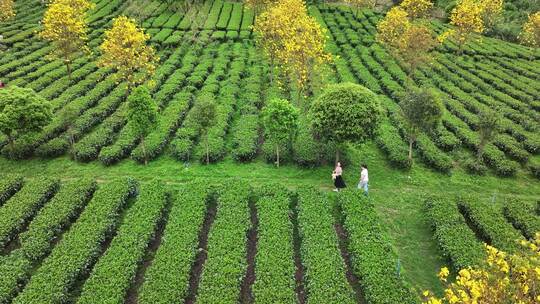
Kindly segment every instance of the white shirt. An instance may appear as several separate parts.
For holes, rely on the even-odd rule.
[[[363,182],[367,183],[369,181],[368,174],[368,170],[364,168],[361,171],[361,176],[360,181]]]

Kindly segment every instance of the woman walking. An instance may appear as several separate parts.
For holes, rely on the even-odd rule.
[[[363,189],[366,196],[368,195],[368,181],[369,183],[368,169],[366,164],[362,164],[361,167],[361,174],[360,181],[358,185],[358,189]]]
[[[346,187],[345,183],[342,176],[343,171],[340,162],[337,162],[337,164],[333,172],[332,176],[334,180],[334,184],[335,188],[334,191],[338,191],[341,189]]]

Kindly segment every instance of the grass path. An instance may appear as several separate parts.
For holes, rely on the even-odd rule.
[[[423,203],[426,196],[437,195],[453,201],[461,195],[473,195],[482,200],[491,200],[498,204],[508,197],[516,197],[527,202],[533,202],[540,197],[540,182],[521,172],[516,178],[502,179],[495,176],[475,177],[455,169],[451,176],[437,173],[425,168],[418,162],[410,172],[399,171],[389,167],[381,152],[372,143],[364,145],[350,149],[349,154],[352,164],[344,168],[346,181],[349,187],[355,187],[359,176],[359,164],[364,161],[369,165],[370,179],[370,195],[376,202],[377,209],[389,232],[401,260],[406,278],[420,291],[427,288],[438,291],[442,290],[435,273],[445,263],[423,215]],[[284,166],[278,169],[269,164],[259,161],[246,164],[238,164],[231,160],[227,160],[208,166],[197,163],[186,165],[165,154],[145,167],[130,160],[125,160],[111,167],[105,167],[99,162],[84,163],[73,162],[67,156],[49,160],[35,159],[16,161],[0,158],[0,172],[18,173],[30,178],[40,174],[68,179],[91,176],[101,182],[120,177],[131,176],[144,183],[156,178],[160,178],[173,187],[195,178],[201,178],[211,183],[218,183],[227,178],[239,178],[248,179],[254,186],[272,182],[279,182],[291,188],[295,188],[300,185],[314,185],[334,195],[330,190],[333,188],[330,177],[332,167],[306,168],[299,168],[295,166]]]

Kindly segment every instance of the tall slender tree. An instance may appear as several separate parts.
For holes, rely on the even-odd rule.
[[[66,67],[69,79],[71,79],[71,65],[73,60],[79,57],[83,54],[89,54],[90,50],[87,45],[87,35],[88,27],[85,19],[87,11],[95,5],[91,2],[86,0],[56,0],[50,4],[45,13],[43,19],[43,29],[39,34],[40,37],[52,43],[54,49],[51,53],[52,57],[62,59]]]
[[[453,38],[458,46],[457,53],[462,54],[464,45],[469,41],[480,38],[480,34],[484,33],[487,28],[492,25],[497,16],[502,12],[503,6],[503,0],[460,0],[450,14],[450,24],[454,26],[452,29],[445,31],[440,37],[441,42],[447,38]]]
[[[280,147],[286,144],[291,144],[297,131],[299,111],[288,101],[283,99],[273,99],[263,108],[262,115],[262,120],[264,127],[266,136],[273,145],[274,145],[276,153],[276,164],[278,168],[280,165]]]
[[[138,28],[134,20],[124,16],[121,16],[114,19],[112,28],[105,32],[105,39],[100,47],[102,54],[98,64],[101,66],[114,68],[116,72],[116,76],[118,80],[127,82],[127,88],[126,97],[132,88],[143,83],[147,80],[155,73],[156,65],[159,59],[153,47],[147,45],[147,42],[150,37],[142,29]]]
[[[0,22],[4,22],[14,17],[15,17],[14,0],[0,0]]]
[[[199,128],[200,133],[205,145],[206,162],[207,166],[210,162],[209,151],[209,146],[208,133],[209,129],[217,123],[217,105],[214,99],[210,95],[204,94],[198,98],[195,105],[193,110],[194,116],[195,121]]]
[[[401,96],[399,104],[401,111],[401,116],[405,123],[405,128],[409,142],[409,153],[408,158],[412,163],[412,153],[413,145],[416,141],[419,134],[422,133],[427,133],[435,129],[440,123],[443,114],[444,108],[442,101],[435,91],[428,88],[409,88],[406,93]]]
[[[529,46],[533,48],[538,52],[540,51],[540,12],[538,12],[529,15],[527,22],[523,25],[523,29],[519,36],[520,41],[525,45]]]
[[[406,0],[399,6],[392,8],[381,22],[377,25],[377,41],[381,43],[397,59],[404,65],[410,75],[414,73],[418,67],[426,64],[432,61],[432,50],[436,47],[438,43],[434,33],[427,23],[427,19],[421,18],[427,16],[432,5],[429,0]]]
[[[478,129],[479,141],[477,145],[477,156],[478,162],[481,162],[485,147],[488,144],[495,138],[499,131],[499,125],[500,117],[495,111],[491,110],[484,110],[479,113],[478,118],[479,118]]]
[[[128,120],[131,126],[132,131],[134,132],[136,137],[140,139],[145,165],[148,165],[148,157],[146,151],[145,138],[155,127],[157,123],[157,106],[151,96],[150,92],[146,86],[139,86],[133,90],[128,99]]]
[[[325,31],[315,19],[308,15],[306,6],[303,0],[281,0],[257,17],[254,29],[257,34],[258,44],[269,58],[272,65],[279,63],[280,68],[296,87],[299,101],[301,96],[309,87],[314,73],[317,68],[332,60],[332,55],[325,51],[326,36]]]

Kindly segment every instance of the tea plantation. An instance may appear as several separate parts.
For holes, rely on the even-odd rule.
[[[341,156],[347,189],[334,194],[331,176],[336,147],[318,141],[311,131],[311,117],[301,109],[295,139],[281,147],[283,166],[276,168],[274,151],[260,117],[266,104],[277,97],[294,101],[299,92],[275,71],[256,43],[255,12],[241,2],[207,0],[181,11],[170,1],[92,0],[95,5],[88,13],[88,45],[92,52],[71,62],[71,76],[62,60],[49,58],[52,46],[38,36],[47,7],[39,0],[16,0],[16,16],[0,24],[0,80],[7,85],[32,89],[52,105],[52,120],[36,132],[15,134],[13,142],[0,133],[0,303],[361,303],[365,304],[422,303],[422,291],[428,289],[443,294],[436,272],[447,265],[453,273],[485,260],[484,242],[512,254],[520,250],[518,241],[533,239],[540,226],[540,53],[529,47],[487,37],[467,43],[461,53],[451,39],[435,47],[433,61],[410,74],[376,38],[377,25],[385,16],[380,10],[363,9],[358,12],[343,3],[308,4],[308,12],[327,33],[326,51],[332,54],[334,60],[324,66],[318,78],[320,86],[303,99],[309,105],[328,85],[347,82],[360,84],[376,94],[384,111],[381,124],[371,142],[346,144]],[[115,78],[115,70],[98,65],[99,47],[117,15],[131,15],[150,37],[149,43],[156,51],[160,61],[147,85],[158,109],[157,121],[141,141],[129,116],[127,85]],[[420,134],[413,145],[413,160],[408,158],[407,124],[400,112],[399,99],[410,85],[433,87],[445,106],[441,121],[434,130]],[[498,113],[497,132],[478,159],[480,114],[491,109]],[[206,131],[200,128],[196,106],[203,96],[212,96],[216,102],[215,122]],[[370,176],[369,197],[356,188],[362,163],[368,164]],[[434,20],[428,26],[440,35],[451,26]],[[471,163],[486,168],[487,172],[471,172]]]

